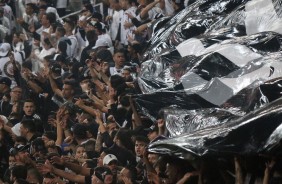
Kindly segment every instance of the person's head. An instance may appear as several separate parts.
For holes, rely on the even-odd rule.
[[[20,86],[16,86],[12,88],[10,94],[12,103],[13,102],[17,102],[21,100],[22,96],[22,88]]]
[[[156,165],[157,162],[159,157],[158,155],[153,153],[149,153],[148,155],[148,159],[149,161],[153,166]]]
[[[134,146],[132,141],[131,140],[131,133],[126,129],[121,128],[121,130],[120,128],[115,136],[114,141],[118,146],[123,147],[127,149],[132,151],[134,150]]]
[[[16,159],[14,155],[9,155],[9,168],[11,168],[16,165]]]
[[[77,158],[83,158],[85,151],[85,150],[84,146],[80,145],[79,144],[76,148],[75,154],[74,157]]]
[[[102,14],[101,14],[98,12],[93,12],[92,17],[91,19],[98,22],[102,22],[103,17]]]
[[[43,14],[41,20],[41,24],[45,27],[49,27],[51,24],[56,22],[56,15],[54,13],[51,12]]]
[[[107,154],[103,159],[103,166],[105,166],[109,168],[112,172],[112,173],[117,174],[117,172],[118,160],[116,156],[112,154]]]
[[[58,39],[62,37],[66,34],[66,31],[64,27],[63,26],[59,26],[56,28],[55,35],[57,39]]]
[[[91,20],[87,25],[87,29],[88,31],[93,30],[95,30],[95,32],[97,35],[101,35],[103,31],[102,24],[99,22]]]
[[[0,93],[2,93],[6,92],[10,90],[10,87],[12,82],[10,78],[6,77],[2,77],[1,79],[0,77]]]
[[[149,143],[149,139],[147,137],[141,136],[136,136],[135,139],[135,150],[136,156],[141,157],[143,157],[143,154],[146,148],[146,147]]]
[[[110,4],[111,8],[117,11],[118,11],[122,8],[121,7],[119,3],[119,0],[110,0]]]
[[[110,133],[115,130],[118,130],[117,122],[115,120],[113,116],[114,115],[110,115],[107,119],[106,128],[109,133]]]
[[[132,0],[119,0],[119,3],[122,9],[125,10],[129,8],[131,6]]]
[[[25,115],[30,116],[32,116],[34,113],[36,108],[33,100],[29,99],[26,99],[23,105],[23,110],[25,114]]]
[[[147,135],[150,141],[154,140],[158,135],[159,130],[157,124],[156,126],[155,124],[150,127],[151,128],[146,129],[147,133]]]
[[[67,33],[68,31],[68,33],[72,32],[75,27],[75,23],[70,19],[65,19],[64,25],[63,26]]]
[[[53,131],[45,131],[42,136],[42,140],[44,141],[44,146],[45,144],[46,148],[49,141],[54,141],[55,143],[56,139],[56,133]]]
[[[113,59],[115,63],[115,67],[118,68],[122,68],[124,64],[125,60],[124,50],[120,49],[116,49],[118,50],[115,50],[113,57]]]
[[[45,155],[47,154],[47,150],[45,146],[45,144],[41,137],[39,137],[35,139],[31,142],[30,151],[31,156],[35,158],[45,159]]]
[[[89,42],[89,43],[96,42],[97,38],[98,38],[95,30],[88,30],[90,31],[86,32],[86,37]]]
[[[20,125],[20,132],[21,136],[25,137],[27,139],[36,132],[36,127],[34,121],[29,119],[25,119],[27,120],[23,120]]]
[[[119,181],[123,181],[122,180],[123,177],[128,178],[131,182],[135,182],[137,178],[137,170],[135,166],[133,165],[127,165],[121,169],[118,179]]]
[[[43,60],[43,64],[44,68],[49,68],[51,61],[52,63],[53,57],[52,55],[48,55],[44,57]]]
[[[25,10],[26,14],[28,15],[32,15],[35,11],[36,6],[32,3],[28,3],[27,5],[26,3]]]
[[[82,90],[82,91],[87,93],[88,92],[91,90],[91,77],[89,76],[82,76],[80,79],[80,83],[79,83]]]
[[[36,183],[42,183],[43,179],[42,176],[39,171],[35,168],[28,168],[27,173],[27,182],[35,184]]]
[[[64,84],[62,90],[63,97],[67,100],[71,100],[73,97],[75,92],[74,89],[74,83],[71,81],[68,81],[64,82]]]
[[[52,48],[52,45],[49,39],[50,38],[45,38],[43,41],[43,46],[45,50],[50,50],[48,49]]]
[[[12,183],[18,180],[19,179],[21,179],[26,180],[27,176],[27,168],[23,165],[17,165],[12,168],[11,169],[11,174],[10,179]]]
[[[94,170],[94,174],[92,176],[92,184],[112,184],[113,182],[113,174],[109,168],[105,167],[96,167]]]
[[[165,170],[165,174],[167,177],[166,182],[169,184],[173,184],[180,180],[184,175],[186,173],[190,171],[190,172],[194,170],[192,166],[187,161],[176,158],[169,157],[167,158],[163,158],[164,161],[165,159],[166,165]]]
[[[11,49],[11,45],[8,43],[1,43],[0,46],[0,56],[3,57],[8,57],[8,56],[11,52],[10,53]]]
[[[13,43],[16,44],[19,42],[22,42],[22,39],[20,37],[22,33],[20,32],[15,32],[13,36]]]
[[[72,127],[73,132],[73,136],[76,141],[78,142],[82,142],[88,139],[89,133],[87,128],[88,128],[85,124],[77,123]]]
[[[26,145],[27,141],[23,136],[18,136],[16,137],[15,138],[14,143],[14,147],[16,147],[20,145]]]
[[[123,68],[121,73],[123,78],[124,78],[126,82],[132,82],[133,80],[133,79],[131,75],[131,68],[129,67],[125,67]]]

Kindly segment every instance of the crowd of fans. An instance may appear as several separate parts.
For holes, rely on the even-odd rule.
[[[79,14],[65,17],[68,0],[59,0],[55,1],[45,0],[16,1],[0,0],[0,36],[1,40],[0,49],[0,155],[0,183],[47,183],[67,183],[120,184],[151,183],[155,184],[164,183],[170,184],[193,183],[208,183],[208,181],[218,181],[215,183],[228,183],[228,173],[235,172],[237,180],[242,180],[240,159],[236,157],[234,165],[233,158],[225,161],[234,166],[233,171],[220,167],[218,163],[213,165],[214,160],[188,161],[150,153],[146,149],[149,143],[166,137],[165,123],[161,111],[157,122],[153,122],[136,108],[132,95],[140,93],[136,80],[142,61],[142,55],[143,47],[150,38],[150,28],[153,22],[162,16],[172,16],[182,10],[193,1],[173,0],[110,0],[102,2],[104,11],[100,13],[89,0],[83,0],[83,5]],[[263,176],[264,184],[269,181],[271,168],[275,165],[275,161],[268,163]],[[235,181],[235,176],[229,175],[231,183]],[[209,170],[208,174],[203,174],[205,170]],[[221,169],[226,172],[221,174]]]

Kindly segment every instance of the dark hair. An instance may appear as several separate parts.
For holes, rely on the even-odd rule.
[[[27,142],[27,141],[24,137],[20,136],[18,136],[15,138],[15,142],[22,142],[24,146]]]
[[[45,44],[49,45],[47,46],[52,46],[51,42],[50,42],[49,38],[44,38],[44,40],[43,40]]]
[[[35,4],[31,3],[28,3],[24,6],[29,6],[34,10],[32,11],[36,11],[37,8]]]
[[[16,180],[20,179],[24,179],[24,181],[27,177],[27,168],[25,166],[21,165],[17,165],[11,168],[11,175],[16,178]]]
[[[57,28],[60,24],[56,22],[54,23],[52,23],[51,26],[53,30],[52,34],[53,32],[54,34]]]
[[[36,152],[40,152],[44,154],[47,153],[47,149],[46,148],[43,140],[41,140],[43,139],[39,137],[35,139],[34,139],[31,144],[33,148],[35,151]]]
[[[122,128],[121,129],[120,128],[115,136],[116,136],[116,137],[121,143],[125,148],[131,151],[135,150],[134,149],[134,145],[132,141],[131,140],[131,132],[130,134],[129,130]]]
[[[53,12],[50,12],[46,13],[46,17],[48,21],[49,20],[50,25],[51,24],[56,22],[56,16]]]
[[[115,49],[114,52],[114,54],[119,53],[125,54],[123,53],[125,53],[124,49]]]
[[[136,136],[135,139],[135,141],[144,142],[145,144],[149,144],[150,140],[149,141],[148,137],[142,136]]]
[[[97,35],[95,30],[91,30],[87,32],[86,35],[87,40],[90,42],[97,40]]]
[[[75,23],[73,22],[74,21],[69,18],[67,18],[66,20],[65,18],[65,23],[68,23],[72,30],[75,28]]]
[[[76,81],[72,80],[67,80],[69,81],[63,81],[65,82],[62,84],[66,85],[70,85],[74,90],[76,83]]]
[[[49,139],[55,141],[56,141],[56,133],[53,131],[45,131],[43,134],[43,136],[45,136]]]
[[[66,31],[63,26],[57,26],[56,31],[60,33],[61,35],[65,35],[66,33]]]
[[[67,55],[67,43],[65,41],[61,41],[58,43],[58,47],[59,51],[63,52],[62,53],[62,55]]]
[[[123,168],[127,168],[125,169],[129,170],[129,174],[130,174],[129,178],[130,178],[132,182],[135,182],[137,178],[137,176],[138,176],[136,167],[134,165],[128,164],[130,165],[127,165]]]
[[[47,62],[51,62],[53,60],[53,56],[52,55],[48,55],[43,58],[43,59],[47,61]]]
[[[28,129],[30,132],[35,133],[36,132],[36,128],[35,123],[34,121],[29,119],[24,119],[26,120],[21,121],[21,123],[23,127]]]
[[[25,99],[24,102],[25,104],[26,102],[33,103],[35,106],[35,102],[31,99]]]

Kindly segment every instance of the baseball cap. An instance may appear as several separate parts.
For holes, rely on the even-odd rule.
[[[1,44],[0,45],[0,56],[3,56],[1,57],[6,56],[7,56],[8,52],[10,51],[11,47],[9,43],[3,43]]]
[[[17,155],[19,152],[28,152],[29,151],[29,147],[31,146],[27,145],[22,145],[20,144],[15,147],[10,149],[9,152],[10,155],[13,156]]]
[[[0,84],[4,84],[10,87],[12,82],[11,81],[8,77],[1,77],[0,80]]]
[[[103,165],[107,165],[111,162],[114,161],[118,161],[117,157],[116,156],[112,154],[109,154],[105,156],[103,160]]]
[[[97,40],[95,46],[91,48],[93,49],[96,49],[100,47],[109,47],[109,44],[107,40],[103,38],[101,38]]]

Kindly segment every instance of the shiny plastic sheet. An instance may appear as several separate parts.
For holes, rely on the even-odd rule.
[[[281,114],[282,58],[281,50],[282,8],[280,0],[256,0],[244,1],[212,0],[210,1],[198,1],[177,15],[155,33],[145,54],[146,61],[142,64],[142,69],[138,79],[139,85],[144,94],[136,97],[136,102],[138,106],[145,114],[153,119],[157,117],[159,110],[164,109],[167,129],[170,135],[169,139],[150,144],[149,151],[164,154],[174,155],[180,158],[192,158],[189,156],[202,156],[240,154],[247,155],[260,153],[277,154],[282,136]]]
[[[172,155],[181,158],[189,159],[193,156],[210,156],[217,155],[215,156],[240,155],[255,155],[259,153],[265,153],[267,152],[276,155],[277,147],[279,145],[282,135],[281,136],[282,110],[282,100],[278,98],[278,100],[268,104],[261,108],[253,112],[251,112],[242,117],[235,118],[225,123],[219,124],[205,128],[176,137],[169,139],[158,141],[149,145],[149,151],[155,153]]]
[[[157,54],[160,54],[164,52],[169,51],[174,49],[176,45],[189,38],[202,34],[206,31],[216,22],[222,19],[241,4],[248,0],[198,0],[183,11],[182,11],[175,16],[164,26],[157,31],[151,40],[148,48],[145,54],[145,58],[149,59]],[[160,18],[159,22],[163,22],[165,20]]]

